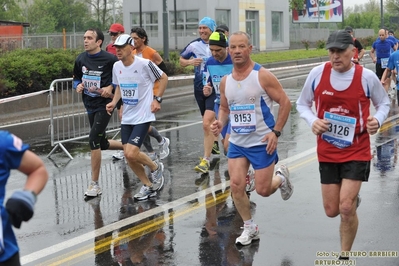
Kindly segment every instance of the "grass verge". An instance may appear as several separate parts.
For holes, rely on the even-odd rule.
[[[260,64],[264,64],[268,63],[288,61],[295,60],[313,58],[328,56],[328,51],[324,49],[312,49],[308,50],[304,49],[300,49],[296,50],[274,51],[267,52],[251,53],[251,59]]]

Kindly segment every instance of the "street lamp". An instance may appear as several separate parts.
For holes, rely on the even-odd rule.
[[[320,6],[319,8],[320,1],[318,0],[317,2],[317,6],[318,20],[318,29],[320,29]]]
[[[140,28],[142,28],[142,1],[140,0],[139,3],[139,16],[140,24]]]

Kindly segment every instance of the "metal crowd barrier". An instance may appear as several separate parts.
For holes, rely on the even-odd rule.
[[[50,125],[51,145],[53,148],[47,157],[50,157],[55,151],[59,147],[63,150],[70,159],[74,159],[68,151],[63,144],[66,142],[75,141],[88,138],[89,137],[90,127],[89,121],[82,100],[82,95],[77,93],[73,87],[73,78],[65,78],[63,79],[57,79],[52,82],[50,86]],[[119,133],[120,127],[120,123],[117,112],[115,111],[112,116],[107,128],[106,132],[109,133],[115,132],[115,136]]]
[[[29,122],[33,120],[43,120],[48,118],[49,98],[49,90],[42,90],[37,92],[29,93],[17,96],[0,99],[0,128],[5,128],[16,125],[16,124],[20,125]],[[32,110],[36,110],[33,114]]]
[[[65,147],[63,143],[89,138],[90,126],[86,112],[82,100],[82,96],[73,89],[73,79],[71,78],[55,79],[50,85],[49,91],[50,111],[50,125],[51,145],[53,148],[47,156],[48,158],[55,152],[57,148],[61,148],[70,159],[74,158]],[[117,113],[115,110],[106,130],[107,134],[114,133],[113,138],[114,138],[119,134],[120,128],[120,121]],[[185,76],[176,76],[167,78],[169,81],[174,80],[174,81],[188,79],[193,79],[194,75],[187,75]]]

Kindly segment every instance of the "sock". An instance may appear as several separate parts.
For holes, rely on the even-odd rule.
[[[205,160],[209,163],[210,163],[210,157],[204,157]]]
[[[160,142],[164,142],[164,140],[162,136],[160,134],[155,127],[151,126],[151,130],[148,132],[148,136],[149,134],[150,136],[155,138],[159,144],[164,144]]]
[[[147,134],[144,139],[143,141],[143,145],[147,151],[147,152],[151,153],[154,152],[153,147],[152,147],[150,138],[148,134]]]
[[[244,225],[251,225],[252,227],[253,223],[253,219],[249,219],[249,220],[244,221]]]
[[[281,179],[282,181],[279,187],[280,187],[284,184],[285,180],[285,177],[283,175],[279,174],[277,174]]]

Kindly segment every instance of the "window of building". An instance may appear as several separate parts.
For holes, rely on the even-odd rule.
[[[172,11],[169,13],[169,17],[170,23],[169,22],[170,30],[170,36],[194,36],[198,35],[199,12],[198,10],[192,10],[190,11],[177,11],[176,14],[176,20],[177,28],[175,31],[175,13],[176,12]]]
[[[148,36],[151,37],[157,37],[158,35],[158,13],[156,12],[143,12],[142,15],[142,26],[145,31],[146,31]],[[140,13],[136,12],[135,13],[131,13],[131,27],[140,27]],[[126,29],[126,33],[130,33],[130,30]]]
[[[221,25],[223,24],[228,26],[230,30],[230,10],[226,10],[218,9],[215,11],[216,25]]]
[[[278,12],[272,11],[272,41],[275,42],[283,42],[282,31],[282,22],[283,14],[282,12]]]

